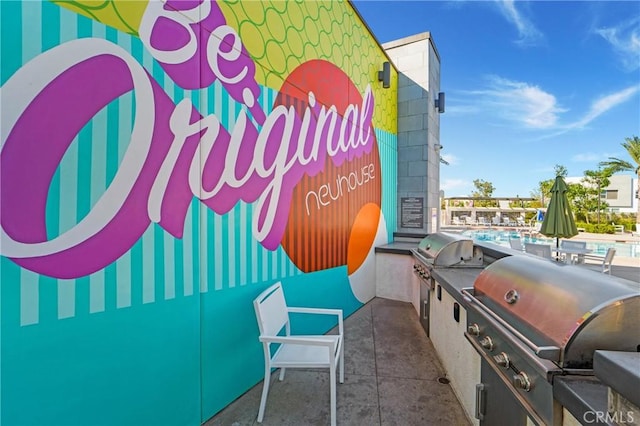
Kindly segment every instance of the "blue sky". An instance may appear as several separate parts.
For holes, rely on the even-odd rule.
[[[566,166],[569,176],[583,176],[585,170],[596,170],[599,162],[610,157],[630,159],[621,145],[625,138],[640,135],[640,1],[369,1],[358,0],[353,3],[381,44],[429,30],[441,58],[441,91],[446,92],[446,112],[441,115],[441,156],[451,164],[441,166],[441,188],[447,196],[468,196],[474,190],[473,179],[480,179],[494,183],[494,196],[529,196],[541,181],[553,178],[555,164]]]

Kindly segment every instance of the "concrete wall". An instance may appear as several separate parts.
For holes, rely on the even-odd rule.
[[[397,230],[401,232],[422,233],[436,231],[439,227],[439,213],[440,125],[440,118],[434,102],[440,91],[440,59],[431,36],[428,32],[383,44],[384,48],[398,70],[398,211]],[[423,199],[422,220],[420,226],[403,226],[402,198]]]

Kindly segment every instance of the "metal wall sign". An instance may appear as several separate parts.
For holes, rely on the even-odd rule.
[[[424,201],[424,197],[401,197],[401,228],[423,228],[424,218],[424,213],[423,209]]]

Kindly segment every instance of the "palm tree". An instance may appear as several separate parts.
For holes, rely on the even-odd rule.
[[[621,144],[626,150],[633,161],[631,162],[613,157],[609,157],[609,160],[600,162],[600,165],[609,169],[612,173],[616,173],[626,171],[634,171],[638,180],[638,184],[640,187],[640,139],[637,135],[630,138],[625,138],[625,142]],[[640,211],[640,199],[638,205],[638,210],[636,214],[636,231],[640,232]],[[636,192],[636,198],[640,197],[640,192]]]

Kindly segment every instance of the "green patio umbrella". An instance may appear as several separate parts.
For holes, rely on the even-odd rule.
[[[551,189],[551,198],[539,232],[547,237],[556,237],[556,248],[558,248],[559,242],[559,238],[569,238],[578,234],[578,232],[568,200],[566,195],[568,188],[566,184],[561,176],[557,176],[554,184]]]

